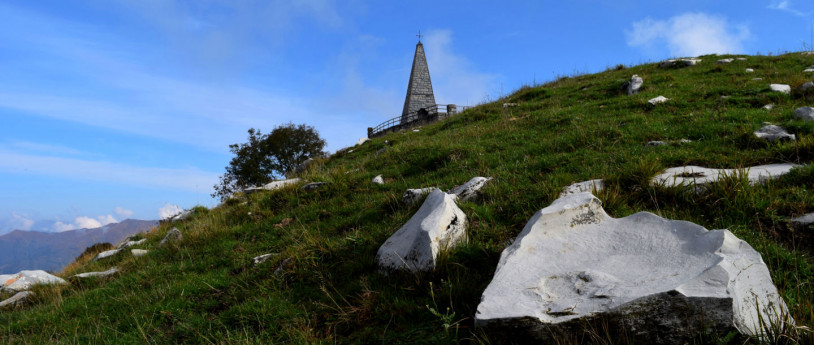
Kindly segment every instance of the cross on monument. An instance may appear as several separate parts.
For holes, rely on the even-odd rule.
[[[416,36],[419,38],[419,42],[421,42],[421,37],[422,37],[424,36],[420,34],[420,30],[419,29],[419,34]]]

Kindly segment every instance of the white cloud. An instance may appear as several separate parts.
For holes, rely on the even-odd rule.
[[[791,7],[791,2],[787,0],[781,1],[775,1],[771,3],[766,7],[769,9],[778,10],[788,12],[797,16],[808,16],[812,14],[811,12],[806,13]]]
[[[75,218],[73,223],[64,223],[58,220],[53,226],[53,230],[57,232],[61,232],[70,230],[81,229],[89,229],[98,228],[112,223],[116,223],[118,221],[111,215],[104,215],[102,216],[98,216],[94,218],[84,216],[80,216]]]
[[[121,207],[117,207],[114,209],[114,213],[120,217],[123,218],[128,218],[134,214],[134,212],[130,210],[125,209]]]
[[[652,48],[666,48],[672,56],[696,56],[714,53],[740,53],[744,51],[743,42],[751,36],[748,26],[730,24],[725,18],[702,13],[685,13],[666,20],[655,20],[648,18],[632,23],[632,29],[626,31],[628,45],[633,47]]]
[[[0,235],[1,234],[8,231],[17,230],[30,230],[34,223],[34,221],[26,214],[19,214],[15,212],[12,212],[11,219],[7,220],[5,226],[2,227],[4,231],[0,231]]]
[[[177,205],[173,205],[169,203],[165,203],[165,205],[158,210],[159,215],[162,220],[169,218],[182,212],[182,210]]]
[[[499,75],[486,73],[478,71],[471,61],[455,52],[453,48],[453,32],[449,30],[430,30],[422,41],[427,59],[437,104],[474,105],[487,99],[490,95],[497,92],[497,82]]]

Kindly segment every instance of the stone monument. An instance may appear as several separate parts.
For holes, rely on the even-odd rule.
[[[428,67],[424,51],[423,45],[420,40],[422,36],[419,31],[419,42],[417,43],[408,86],[401,119],[401,124],[406,124],[419,118],[419,112],[428,113],[431,107],[436,105],[432,86]]]

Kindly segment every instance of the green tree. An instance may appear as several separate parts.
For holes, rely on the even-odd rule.
[[[242,191],[247,188],[268,183],[276,177],[288,176],[292,172],[307,159],[324,155],[323,149],[326,144],[313,127],[304,124],[296,125],[291,123],[275,127],[271,133],[265,135],[253,128],[248,130],[249,135],[248,142],[229,145],[230,151],[235,155],[226,168],[226,173],[220,177],[220,182],[214,186],[215,192],[211,195],[224,200],[235,192]]]

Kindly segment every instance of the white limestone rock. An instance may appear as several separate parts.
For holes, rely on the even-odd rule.
[[[753,78],[752,81],[761,81],[764,79],[759,77],[757,78]]]
[[[24,270],[14,274],[0,275],[0,290],[9,291],[21,291],[30,289],[32,286],[42,284],[67,284],[67,282],[61,278],[50,274],[42,270]]]
[[[181,231],[176,228],[174,228],[169,231],[168,232],[163,239],[159,242],[158,247],[162,247],[164,245],[169,242],[180,242],[183,238]]]
[[[774,106],[773,104],[767,104],[762,107],[762,108],[766,110],[772,110]]]
[[[806,121],[814,121],[814,107],[801,107],[794,110],[793,114],[794,118]]]
[[[667,145],[667,143],[663,141],[648,141],[645,146],[663,146]]]
[[[256,266],[263,263],[267,261],[271,258],[275,256],[279,255],[279,253],[267,253],[269,254],[264,254],[253,258],[253,262],[255,266]]]
[[[753,73],[754,71],[754,69],[750,68],[746,68],[745,71],[747,73]]]
[[[145,255],[149,252],[148,250],[138,249],[132,249],[131,251],[131,255],[135,257],[140,257]]]
[[[468,201],[477,199],[480,193],[480,190],[489,182],[494,178],[491,177],[474,177],[464,184],[459,186],[455,187],[448,191],[448,194],[452,194],[457,196],[458,200],[463,201]]]
[[[382,175],[377,175],[377,176],[373,178],[371,182],[374,184],[381,185],[385,184],[384,183],[384,181]]]
[[[7,308],[16,308],[21,307],[29,302],[31,298],[36,294],[30,291],[22,291],[17,293],[9,298],[0,302],[0,309]]]
[[[716,61],[716,64],[728,64],[734,61],[734,59],[732,58],[726,58],[728,59],[723,59]]]
[[[594,179],[591,180],[575,183],[568,186],[561,192],[560,197],[563,197],[568,195],[580,193],[585,192],[597,192],[602,191],[605,187],[603,179]]]
[[[691,58],[687,58],[685,59],[670,59],[665,61],[660,64],[661,67],[684,66],[694,66],[701,62],[703,60],[699,59]]]
[[[771,142],[785,140],[796,141],[796,136],[787,132],[784,128],[776,125],[766,125],[753,133],[757,138],[767,140]]]
[[[793,218],[790,220],[792,224],[798,227],[806,227],[810,225],[814,224],[814,213],[809,213],[799,217]]]
[[[402,201],[406,204],[411,205],[421,201],[423,197],[430,193],[439,188],[433,187],[425,187],[427,188],[413,189],[407,189],[404,193],[402,197]]]
[[[369,138],[360,138],[355,145],[356,146],[362,145],[363,144],[369,141]]]
[[[101,277],[105,277],[113,275],[119,272],[119,268],[114,267],[110,269],[105,271],[99,272],[88,272],[74,275],[70,278],[80,278]]]
[[[169,218],[169,221],[174,222],[176,221],[180,221],[186,219],[190,216],[192,215],[192,210],[184,210],[184,211],[176,215]]]
[[[770,87],[771,91],[776,92],[781,92],[787,94],[791,93],[791,88],[789,85],[783,84],[770,84]]]
[[[795,89],[795,92],[802,93],[803,93],[814,87],[814,82],[809,81],[801,85]]]
[[[640,212],[624,218],[613,218],[606,214],[599,200],[589,193],[579,193],[560,198],[534,215],[514,242],[503,251],[494,277],[483,294],[475,316],[475,325],[496,338],[519,343],[549,343],[576,334],[592,321],[608,322],[611,329],[625,329],[627,335],[638,343],[653,344],[681,344],[697,333],[711,328],[723,336],[733,330],[749,335],[760,334],[759,319],[774,321],[786,308],[759,253],[727,230],[709,230],[690,222],[665,219],[648,212]]]
[[[655,185],[663,185],[668,187],[700,185],[704,184],[713,183],[727,176],[731,176],[738,173],[739,169],[720,169],[708,168],[697,166],[682,166],[667,169],[660,174],[651,179],[651,183]],[[758,184],[786,174],[792,169],[801,165],[786,163],[765,165],[755,166],[746,169],[746,176],[751,184]]]
[[[466,228],[467,224],[466,215],[456,204],[456,197],[437,189],[430,193],[415,215],[388,239],[379,249],[376,256],[376,262],[383,271],[404,270],[413,272],[434,270],[439,253],[467,240]]]
[[[244,192],[248,194],[258,191],[263,190],[275,190],[280,189],[287,186],[299,183],[302,180],[299,178],[292,178],[289,179],[273,181],[269,183],[262,186],[257,187],[253,187],[245,189]]]
[[[325,185],[329,184],[329,182],[312,182],[302,186],[300,189],[304,191],[310,191],[318,189]]]
[[[94,261],[102,259],[113,256],[119,253],[124,248],[120,248],[118,249],[114,249],[101,252],[95,257]]]
[[[127,248],[133,246],[140,245],[147,241],[145,240],[147,239],[143,239],[135,241],[131,240],[130,240],[121,243],[117,248],[118,249],[122,249]]]
[[[665,97],[660,95],[660,96],[653,98],[647,101],[652,105],[654,105],[658,104],[663,103],[669,100],[669,99]]]
[[[803,73],[814,73],[814,68],[808,68],[804,70]]]
[[[643,85],[643,79],[637,75],[633,75],[627,85],[626,91],[628,95],[633,95],[638,93]]]

